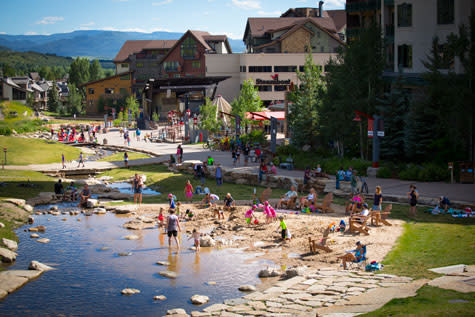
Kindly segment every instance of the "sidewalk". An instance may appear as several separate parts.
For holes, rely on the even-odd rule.
[[[436,198],[443,195],[454,201],[458,201],[475,202],[475,184],[453,184],[438,182],[433,182],[429,183],[406,181],[395,179],[385,179],[370,177],[366,179],[369,189],[369,194],[373,193],[377,185],[382,186],[383,198],[385,194],[392,195],[406,195],[409,189],[409,184],[416,184],[421,197],[425,197]],[[236,171],[257,174],[259,163],[249,163],[248,166],[244,166],[244,158],[241,154],[241,162],[234,168],[230,152],[215,151],[205,150],[201,144],[193,145],[182,145],[184,153],[183,160],[207,160],[208,154],[214,158],[216,164],[220,163],[223,167],[236,169]],[[159,163],[168,160],[170,155],[176,155],[177,147],[179,143],[174,144],[168,143],[150,143],[133,139],[133,131],[132,134],[130,150],[141,150],[155,153],[156,158],[144,159],[129,161],[129,166],[134,166]],[[7,169],[32,170],[41,171],[61,170],[61,162],[42,165],[16,166],[6,166]],[[92,162],[86,162],[86,169],[96,169],[100,170],[124,167],[123,162]],[[113,131],[104,135],[100,133],[98,137],[101,142],[104,137],[108,140],[108,145],[125,146],[123,140],[118,131]],[[297,177],[303,177],[304,172],[299,170],[292,170],[278,169],[278,175]],[[76,169],[77,163],[73,163],[68,169]],[[143,135],[151,131],[142,131]]]

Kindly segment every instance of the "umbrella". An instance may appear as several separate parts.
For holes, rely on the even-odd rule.
[[[217,119],[220,112],[231,113],[232,109],[231,105],[220,95],[219,95],[213,100],[213,104],[217,106],[217,111],[216,115]],[[228,126],[231,124],[229,117],[223,114],[222,118],[225,125]]]

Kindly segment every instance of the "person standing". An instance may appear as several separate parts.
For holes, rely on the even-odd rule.
[[[124,152],[124,166],[127,168],[129,168],[128,163],[128,153],[126,152]]]
[[[174,214],[175,210],[170,208],[169,212],[170,214],[167,218],[167,233],[169,241],[169,248],[171,248],[171,239],[173,235],[173,237],[176,243],[178,251],[180,249],[180,245],[178,237],[178,231],[182,231],[180,226],[178,217]]]
[[[243,150],[244,158],[244,166],[247,166],[248,165],[249,157],[250,150],[249,143],[245,143],[247,144],[245,145]]]
[[[140,141],[141,131],[137,126],[136,133],[136,137],[137,141]]]
[[[178,163],[182,163],[183,161],[183,150],[181,145],[182,144],[178,145],[177,150],[177,159]]]
[[[137,197],[139,201],[139,205],[141,204],[142,200],[142,194],[143,182],[141,177],[136,173],[133,181],[134,191],[134,202],[136,205],[137,201]]]
[[[192,202],[193,192],[193,186],[192,186],[190,181],[188,179],[187,181],[184,190],[186,199],[190,201],[188,202]]]
[[[221,186],[223,184],[222,171],[221,164],[218,164],[215,173],[215,175],[217,186]]]
[[[82,163],[83,167],[85,167],[83,155],[82,151],[81,153],[80,151],[79,162],[77,167],[81,167],[80,166]]]
[[[382,200],[383,200],[381,188],[380,186],[376,186],[373,205],[372,210],[379,211],[383,210],[382,209]]]
[[[419,194],[414,184],[411,184],[410,187],[410,191],[407,193],[408,195],[410,207],[410,216],[414,218],[416,217],[416,214],[417,208],[416,208],[419,196]]]
[[[262,182],[263,178],[264,175],[267,174],[267,167],[265,163],[263,162],[265,161],[261,161],[259,168],[259,183]]]
[[[65,169],[66,168],[65,161],[65,157],[63,152],[62,155],[62,168]]]

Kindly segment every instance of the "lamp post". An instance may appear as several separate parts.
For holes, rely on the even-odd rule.
[[[353,121],[358,122],[359,122],[360,134],[360,154],[362,160],[363,158],[363,137],[362,122],[361,118],[357,112]]]

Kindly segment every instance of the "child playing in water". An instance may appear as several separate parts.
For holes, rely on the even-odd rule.
[[[178,218],[180,219],[180,210],[181,202],[177,202],[176,205],[176,207],[175,212]]]
[[[194,240],[194,245],[196,249],[196,252],[199,252],[200,250],[200,238],[201,234],[197,229],[193,229],[193,232],[189,240],[193,238]]]
[[[159,212],[158,219],[158,226],[159,228],[164,226],[165,225],[164,221],[164,217],[163,213],[164,209],[162,208],[161,207]]]
[[[255,211],[257,207],[258,206],[254,205],[247,211],[246,210],[245,217],[246,221],[248,225],[251,225],[253,217],[256,221],[257,219],[254,214],[254,210]]]
[[[268,201],[265,201],[264,206],[264,212],[266,216],[266,224],[268,224],[276,219],[276,213],[274,209],[269,203]]]
[[[188,220],[192,220],[194,215],[192,211],[189,209],[187,209],[185,213],[185,218],[188,218]]]

